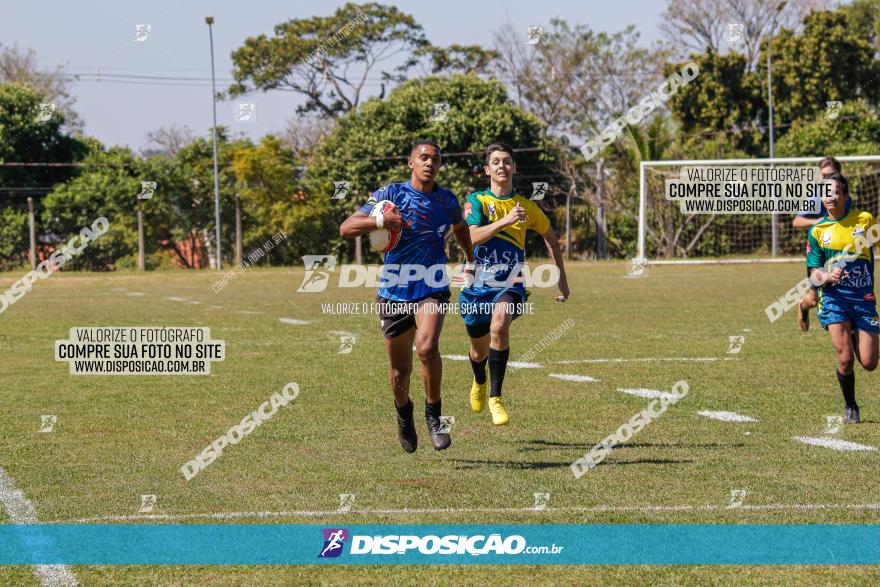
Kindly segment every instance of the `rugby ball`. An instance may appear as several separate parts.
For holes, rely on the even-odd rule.
[[[370,244],[371,250],[378,252],[385,253],[393,249],[399,242],[401,235],[401,230],[389,230],[385,228],[377,228],[369,233]],[[370,216],[375,218],[382,215],[387,211],[392,212],[397,212],[397,206],[389,200],[381,200],[372,209]]]

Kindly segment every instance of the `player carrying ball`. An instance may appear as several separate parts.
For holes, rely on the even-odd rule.
[[[343,222],[339,233],[344,237],[356,237],[381,227],[402,231],[398,244],[384,255],[385,264],[401,266],[400,275],[404,274],[403,265],[426,268],[446,264],[444,237],[450,227],[470,263],[474,262],[471,240],[458,200],[451,192],[437,185],[435,180],[441,166],[441,151],[432,141],[420,141],[410,149],[408,164],[412,172],[410,181],[390,184],[373,193],[365,205]],[[425,396],[425,415],[429,434],[434,448],[441,451],[451,444],[450,434],[444,431],[440,421],[441,407],[442,360],[439,351],[439,340],[444,318],[442,307],[450,298],[449,285],[430,285],[426,279],[399,280],[395,283],[388,282],[379,289],[377,299],[380,309],[380,322],[389,359],[390,382],[397,414],[399,440],[404,451],[411,453],[416,450],[418,441],[413,414],[414,407],[409,395],[413,342],[419,357]],[[381,225],[370,213],[380,200],[388,200],[395,204],[399,212],[385,211]]]
[[[532,201],[513,193],[513,177],[516,172],[512,148],[505,144],[492,144],[487,149],[485,172],[490,178],[490,189],[468,195],[464,211],[465,220],[469,226],[477,265],[476,279],[472,286],[463,288],[459,297],[462,315],[470,340],[469,356],[474,375],[470,396],[470,404],[473,412],[482,412],[486,403],[487,387],[489,409],[494,424],[500,426],[509,422],[509,416],[500,398],[509,354],[509,331],[512,321],[520,315],[528,294],[518,274],[525,262],[526,230],[539,232],[545,241],[550,255],[560,272],[558,285],[561,295],[554,299],[564,303],[570,294],[558,239],[543,211]],[[489,382],[486,376],[487,361],[489,369]]]
[[[874,263],[873,244],[868,239],[869,235],[878,235],[880,230],[876,220],[870,213],[846,208],[850,199],[848,182],[842,175],[835,175],[830,178],[834,183],[831,195],[823,195],[822,201],[828,213],[808,232],[807,263],[813,282],[820,285],[817,317],[822,327],[828,330],[837,354],[837,377],[845,402],[844,423],[860,423],[859,407],[855,397],[854,355],[866,371],[873,371],[878,365],[878,335],[880,331],[874,291]],[[853,330],[858,330],[857,338],[852,336]]]

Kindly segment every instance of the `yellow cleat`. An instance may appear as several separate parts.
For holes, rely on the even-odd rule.
[[[488,386],[488,380],[483,384],[478,384],[474,379],[470,394],[470,405],[473,412],[478,413],[482,412],[485,406]]]
[[[489,410],[492,416],[493,424],[497,426],[501,426],[507,424],[509,420],[509,416],[503,404],[501,397],[489,397]]]

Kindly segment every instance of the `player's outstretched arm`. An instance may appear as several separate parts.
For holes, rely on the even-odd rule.
[[[792,226],[796,228],[804,228],[808,227],[813,226],[818,223],[820,219],[813,219],[800,216],[795,216],[792,222]]]
[[[375,218],[370,216],[362,212],[355,212],[344,221],[340,227],[340,235],[345,238],[353,238],[372,231],[379,227]],[[402,226],[402,219],[399,214],[392,212],[385,212],[383,227],[392,230],[400,230]]]
[[[551,227],[542,236],[544,240],[551,258],[559,270],[560,274],[558,285],[561,295],[556,297],[556,301],[563,302],[567,300],[570,295],[570,291],[567,281],[567,277],[564,265],[563,256],[559,244],[558,238]]]

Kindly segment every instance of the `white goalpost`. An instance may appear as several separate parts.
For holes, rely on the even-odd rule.
[[[822,156],[784,158],[645,161],[640,162],[637,257],[642,263],[654,265],[675,264],[725,264],[803,262],[804,229],[796,229],[791,226],[793,216],[780,214],[748,215],[701,214],[697,215],[684,215],[673,202],[666,200],[664,191],[665,179],[677,178],[681,167],[710,166],[817,166]],[[849,179],[854,206],[878,216],[880,212],[880,155],[835,157],[842,163],[842,174]]]

